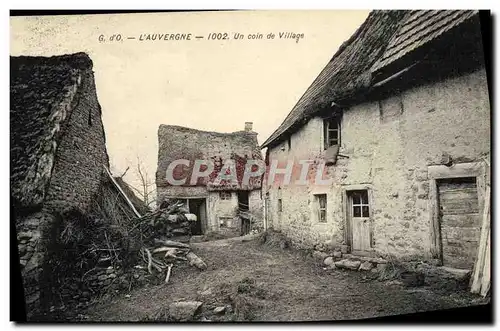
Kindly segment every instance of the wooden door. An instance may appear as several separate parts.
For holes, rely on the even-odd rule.
[[[475,178],[453,178],[455,179],[438,180],[438,190],[440,225],[441,231],[443,265],[457,268],[472,269],[476,258],[481,227],[477,187]]]
[[[352,233],[352,251],[367,251],[371,249],[371,235],[370,212],[370,208],[368,198],[368,190],[360,190],[358,191],[352,191],[348,193],[349,214]]]
[[[200,205],[199,214],[200,215],[199,222],[201,222],[201,226],[202,234],[205,234],[207,231],[207,216],[206,203],[206,199],[202,199],[202,201]]]

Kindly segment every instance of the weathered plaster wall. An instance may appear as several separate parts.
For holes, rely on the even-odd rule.
[[[254,190],[249,192],[249,211],[253,218],[252,223],[252,229],[262,230],[264,225],[263,223],[264,221],[263,200],[261,198],[261,190]]]
[[[270,216],[274,228],[283,231],[298,244],[309,246],[326,239],[342,243],[344,228],[342,191],[350,185],[366,184],[371,187],[373,240],[374,249],[381,254],[392,254],[397,256],[428,255],[430,248],[430,225],[428,205],[429,181],[427,175],[427,166],[442,163],[443,154],[448,154],[456,162],[480,161],[484,158],[489,159],[490,147],[490,108],[485,70],[479,70],[472,73],[433,84],[417,87],[381,101],[361,104],[345,111],[342,120],[342,133],[340,154],[350,158],[339,158],[336,165],[328,167],[328,176],[334,179],[332,186],[311,185],[301,186],[294,185],[282,186],[283,212],[277,212],[279,191],[278,184],[270,185]],[[317,160],[322,158],[323,131],[320,119],[312,118],[302,129],[291,136],[291,153],[287,147],[287,141],[269,151],[269,158],[283,160],[292,158]],[[327,223],[320,223],[314,220],[314,193],[327,193]],[[310,172],[314,177],[315,170]]]
[[[219,217],[235,217],[237,214],[237,208],[238,204],[236,192],[231,192],[231,200],[224,200],[220,199],[219,192],[210,192],[209,197],[209,204],[210,208],[209,215],[209,226],[211,231],[219,231],[220,226],[219,221]]]
[[[56,210],[60,212],[76,209],[84,213],[88,210],[92,199],[99,187],[103,165],[109,167],[109,162],[105,144],[105,135],[101,117],[101,110],[97,98],[92,70],[87,70],[82,73],[81,85],[73,101],[74,105],[56,153],[56,160],[52,172],[50,183],[44,204],[44,208]]]

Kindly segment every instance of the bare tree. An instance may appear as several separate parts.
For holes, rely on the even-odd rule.
[[[156,193],[155,182],[149,176],[147,171],[141,161],[137,155],[137,162],[135,172],[136,177],[139,187],[135,187],[129,184],[132,190],[143,200],[144,204],[149,207],[153,206],[156,202]],[[122,176],[123,177],[127,172],[129,168],[128,166]]]

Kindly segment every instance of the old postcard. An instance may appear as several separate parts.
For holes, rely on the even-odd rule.
[[[19,307],[29,321],[230,322],[271,321],[330,321],[367,319],[427,312],[418,318],[425,320],[431,311],[489,305],[491,296],[490,199],[491,116],[489,86],[491,79],[485,21],[490,13],[473,10],[320,10],[314,11],[229,11],[22,15],[10,16],[10,91],[11,225],[17,240],[12,256],[19,268]],[[492,318],[488,315],[464,314],[455,309],[453,320]]]

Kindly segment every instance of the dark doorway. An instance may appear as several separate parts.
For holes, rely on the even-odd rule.
[[[241,235],[245,235],[249,233],[250,233],[251,227],[251,222],[249,212],[249,196],[247,191],[242,191],[237,193],[239,214],[241,221]]]
[[[191,235],[201,235],[205,232],[206,216],[206,199],[189,199],[189,209],[190,213],[194,214],[198,217],[196,222],[192,222],[191,227]]]

